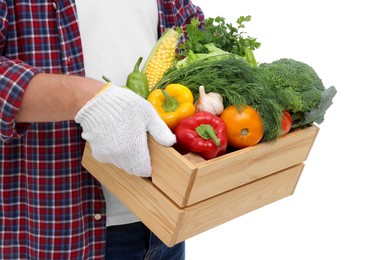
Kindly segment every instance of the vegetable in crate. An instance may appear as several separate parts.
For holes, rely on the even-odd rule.
[[[233,56],[231,53],[221,50],[223,49],[218,48],[212,43],[208,44],[203,45],[207,49],[207,53],[195,53],[191,50],[190,49],[186,57],[176,62],[174,66],[178,69],[179,69],[191,63],[204,59],[212,60],[213,59],[217,60],[220,59],[224,59]],[[242,58],[241,56],[235,55],[238,58]]]
[[[259,68],[249,65],[244,59],[240,58],[233,54],[227,54],[223,59],[207,58],[203,58],[180,68],[173,67],[167,71],[163,78],[156,84],[155,88],[163,89],[169,84],[179,82],[189,88],[194,94],[196,100],[198,97],[198,90],[199,86],[203,85],[206,92],[213,92],[218,93],[223,97],[224,107],[234,105],[238,107],[248,105],[252,106],[260,115],[263,121],[264,127],[264,137],[261,141],[266,141],[274,139],[281,136],[281,119],[284,111],[275,99],[273,91],[265,86],[259,78],[258,73]]]
[[[263,85],[272,90],[275,94],[275,99],[283,109],[291,112],[293,118],[298,118],[298,121],[294,120],[292,128],[297,128],[315,122],[319,124],[324,120],[325,113],[332,103],[333,98],[337,92],[333,86],[326,89],[318,75],[312,67],[303,62],[292,59],[283,58],[270,63],[263,63],[259,65],[258,75]]]
[[[172,65],[175,59],[176,50],[179,40],[179,33],[173,29],[168,28],[159,39],[153,49],[149,55],[147,60],[143,67],[142,72],[146,75],[149,86],[150,90],[155,84]]]
[[[238,107],[231,105],[224,110],[220,117],[225,123],[227,128],[228,142],[229,145],[236,148],[243,148],[255,145],[260,142],[264,135],[263,128],[263,122],[257,111],[253,107],[249,106]]]
[[[282,116],[282,127],[283,135],[287,134],[291,129],[292,125],[292,118],[290,113],[286,110],[285,110]]]
[[[180,121],[174,131],[177,140],[176,147],[180,153],[184,153],[193,152],[198,154],[202,157],[207,160],[217,157],[226,153],[227,145],[227,134],[226,126],[223,120],[217,116],[205,111],[195,113],[195,114]]]
[[[186,86],[179,84],[170,84],[164,89],[156,89],[151,92],[150,93],[147,100],[152,104],[157,111],[160,116],[172,131],[181,120],[194,114],[195,113],[194,98],[192,93]]]
[[[179,48],[180,50],[179,60],[188,56],[190,52],[197,53],[208,53],[209,51],[206,45],[211,43],[221,50],[243,57],[245,57],[245,48],[249,48],[250,50],[254,50],[260,47],[260,43],[256,38],[249,36],[243,31],[246,23],[251,21],[251,15],[246,16],[241,16],[237,19],[235,24],[231,23],[228,23],[224,17],[218,16],[214,18],[210,17],[205,19],[202,27],[199,20],[193,18],[186,28],[186,41],[180,44]],[[181,27],[176,30],[180,33],[184,32]]]
[[[245,58],[249,65],[257,67],[255,66],[257,66],[257,62],[252,49],[248,47],[245,47],[244,52],[245,50]]]
[[[146,99],[149,95],[149,91],[148,82],[145,74],[139,71],[139,67],[141,63],[143,58],[141,56],[136,63],[132,72],[128,75],[126,83],[126,87],[130,89],[141,96]]]
[[[131,90],[146,99],[149,95],[149,91],[148,82],[145,74],[139,71],[139,67],[142,61],[143,57],[140,57],[136,63],[133,70],[127,77],[126,83],[123,87],[127,88]],[[102,78],[107,82],[111,82],[111,81],[107,76],[103,75]]]
[[[195,103],[196,112],[199,112],[206,111],[218,116],[222,113],[224,109],[223,100],[222,96],[218,93],[212,92],[206,93],[204,87],[205,86],[200,86],[199,89],[199,96]]]

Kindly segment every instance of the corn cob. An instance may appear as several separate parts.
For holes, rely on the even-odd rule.
[[[148,82],[149,89],[152,89],[156,83],[160,80],[163,75],[172,65],[174,61],[176,49],[179,39],[179,33],[174,30],[169,28],[163,34],[159,39],[153,49],[149,55],[147,60],[143,67],[142,72],[146,75]]]

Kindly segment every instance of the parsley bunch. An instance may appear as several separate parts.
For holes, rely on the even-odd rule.
[[[248,47],[253,50],[259,48],[261,44],[253,37],[247,36],[245,32],[241,31],[245,28],[245,24],[251,20],[251,16],[241,16],[236,20],[236,24],[228,23],[224,17],[218,16],[214,18],[205,18],[203,25],[194,17],[187,26],[185,31],[181,28],[177,28],[177,32],[185,34],[185,39],[179,46],[179,59],[187,56],[190,51],[197,53],[209,53],[205,45],[211,43],[213,43],[216,47],[228,52],[241,56],[245,56],[245,48]]]

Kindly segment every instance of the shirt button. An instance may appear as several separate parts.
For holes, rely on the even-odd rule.
[[[101,214],[95,214],[94,216],[95,220],[101,220],[102,216]]]

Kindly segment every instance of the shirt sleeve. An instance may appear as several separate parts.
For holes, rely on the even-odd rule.
[[[198,19],[203,26],[204,16],[202,9],[189,0],[180,0],[168,1],[160,0],[158,10],[159,8],[159,22],[160,20],[159,28],[159,32],[161,36],[165,29],[178,26],[185,28],[188,23],[190,23],[192,18]]]
[[[21,101],[26,88],[32,77],[39,73],[44,72],[19,60],[14,60],[8,59],[4,56],[0,56],[0,115],[1,119],[0,124],[0,137],[2,141],[7,142],[11,139],[20,137],[25,131],[29,124],[16,124],[15,120],[20,107]],[[5,38],[1,38],[1,42],[3,42]]]
[[[6,3],[2,1],[0,4],[0,70],[0,140],[6,142],[10,141],[12,138],[19,137],[26,127],[26,124],[16,124],[15,120],[20,107],[23,94],[29,82],[34,75],[44,71],[29,65],[22,61],[15,58],[11,58],[4,55],[8,49],[7,53],[10,53],[10,48],[14,47],[16,56],[17,48],[14,46],[8,46],[8,31],[7,8]]]

